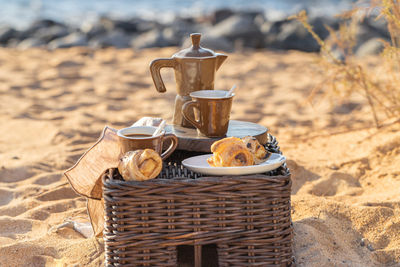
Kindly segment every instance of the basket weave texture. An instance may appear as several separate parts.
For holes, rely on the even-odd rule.
[[[218,255],[218,266],[289,266],[293,263],[292,248],[292,229],[290,207],[290,197],[291,183],[289,171],[285,165],[269,173],[243,176],[203,177],[184,168],[177,159],[186,155],[180,150],[164,167],[158,178],[143,182],[123,181],[116,168],[109,170],[103,177],[103,194],[105,202],[106,220],[104,235],[106,254],[106,266],[178,266],[177,245],[191,245],[201,250],[201,246],[215,244]],[[266,147],[273,152],[280,152],[274,137],[270,136],[270,141]],[[207,266],[203,259],[203,266]]]

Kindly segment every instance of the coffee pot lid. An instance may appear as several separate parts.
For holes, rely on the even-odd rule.
[[[182,50],[174,54],[175,57],[208,57],[215,56],[215,54],[212,50],[204,48],[200,46],[200,42],[201,34],[199,33],[194,33],[190,34],[192,45],[192,46],[188,48]]]

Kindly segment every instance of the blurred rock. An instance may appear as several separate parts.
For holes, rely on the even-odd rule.
[[[320,48],[318,44],[314,39],[310,33],[306,30],[300,22],[296,21],[289,21],[281,26],[280,33],[275,37],[277,38],[270,43],[273,48],[289,50],[291,49],[309,52],[317,52]]]
[[[260,29],[263,34],[275,34],[277,35],[280,31],[282,25],[287,22],[286,20],[284,21],[265,21],[261,26],[260,24]]]
[[[131,41],[131,46],[136,49],[141,49],[155,47],[164,47],[172,45],[168,42],[168,41],[164,36],[162,30],[158,29],[155,29],[148,32],[142,34],[138,36]]]
[[[260,26],[262,32],[265,36],[264,43],[266,47],[278,49],[292,49],[310,52],[319,51],[320,48],[318,44],[312,36],[304,27],[300,22],[293,20],[282,20],[273,22],[267,21]],[[329,36],[329,32],[324,25],[330,26],[333,30],[338,28],[338,23],[336,19],[317,17],[315,18],[311,18],[309,23],[312,25],[313,29],[316,33],[323,40]]]
[[[233,43],[223,37],[218,37],[208,36],[206,35],[201,37],[201,41],[200,45],[203,47],[213,50],[217,51],[232,52],[233,52],[234,48]],[[182,47],[182,48],[186,48],[191,46],[192,45],[190,37],[186,37],[184,41]]]
[[[374,27],[373,27],[366,22],[364,20],[364,22],[358,25],[356,34],[355,39],[356,37],[356,44],[353,49],[353,53],[355,53],[363,46],[372,39],[379,38],[380,38],[386,41],[390,41],[390,39],[389,34],[386,35],[379,31]],[[368,50],[373,49],[372,44],[374,42],[370,41],[372,42],[367,46],[365,47],[369,47]],[[376,42],[374,49],[378,49],[379,51],[379,46]],[[362,49],[365,51],[368,51],[363,49],[368,49],[366,48]]]
[[[38,29],[34,35],[33,34],[34,38],[36,38],[41,40],[45,43],[47,43],[55,39],[63,37],[68,35],[69,33],[69,31],[66,26],[62,25],[53,25],[55,26],[50,26],[52,27]]]
[[[158,22],[154,21],[145,20],[140,18],[134,18],[130,20],[132,22],[133,20],[136,24],[137,32],[140,33],[147,32],[153,29],[160,28],[161,26]]]
[[[240,40],[245,47],[257,48],[261,48],[263,44],[263,35],[260,30],[258,26],[256,25],[252,16],[244,15],[234,15],[216,25],[203,35],[205,36],[220,37],[225,38],[232,42]]]
[[[32,23],[30,28],[35,28],[37,29],[45,27],[50,27],[56,25],[62,25],[62,24],[56,21],[49,19],[39,19],[41,20],[37,20]]]
[[[177,16],[170,22],[163,24],[155,20],[150,20],[137,17],[129,19],[118,19],[102,17],[96,21],[86,21],[76,28],[72,28],[56,21],[44,19],[36,21],[24,30],[18,31],[6,26],[0,28],[0,45],[11,47],[27,48],[47,45],[52,48],[88,45],[97,48],[113,46],[119,48],[133,47],[137,49],[154,47],[181,46],[188,38],[190,33],[197,32],[203,33],[202,40],[203,46],[216,50],[231,52],[235,49],[248,48],[269,48],[286,50],[291,49],[312,52],[320,51],[319,45],[299,21],[283,19],[276,21],[267,21],[263,11],[237,11],[229,9],[218,9],[209,15],[197,17],[183,17]],[[353,52],[362,55],[378,53],[382,48],[375,38],[382,38],[389,41],[389,35],[386,22],[382,19],[368,18],[360,23],[356,35],[357,42]],[[329,40],[329,33],[325,26],[325,24],[337,31],[341,19],[325,17],[310,17],[309,21],[316,33],[324,40]],[[334,48],[334,52],[339,58],[343,58],[342,52]]]
[[[264,14],[258,14],[258,15],[254,17],[254,22],[258,27],[260,29],[262,25],[266,22],[266,18],[265,18]]]
[[[316,34],[323,40],[329,36],[329,32],[326,27],[327,26],[331,27],[332,29],[337,30],[339,27],[339,23],[337,19],[335,19],[327,17],[314,17],[316,18],[311,18],[309,22]]]
[[[255,19],[258,17],[263,17],[264,19],[264,13],[263,11],[251,10],[247,10],[243,11],[240,11],[236,13],[241,16],[245,16],[250,18],[254,20]]]
[[[100,19],[99,24],[103,26],[107,31],[112,31],[117,29],[122,30],[126,32],[136,32],[137,30],[137,25],[136,21],[127,21],[115,19],[107,18],[108,17],[104,17]]]
[[[280,31],[282,26],[287,21],[275,21],[273,22],[269,21],[265,21],[260,27],[260,29],[264,36],[264,47],[271,48],[276,48],[277,37]]]
[[[213,12],[212,13],[210,17],[211,17],[211,22],[213,25],[217,24],[235,14],[231,9],[223,8],[225,9],[218,9]]]
[[[170,27],[166,27],[162,32],[162,34],[166,41],[167,42],[173,46],[179,46],[182,39],[182,37],[180,38],[178,37],[183,35],[176,34],[176,33],[173,28]]]
[[[162,33],[166,41],[171,45],[177,46],[181,45],[181,40],[186,37],[190,35],[191,33],[199,31],[199,27],[195,27],[197,26],[192,22],[179,18],[175,18],[172,23],[165,28]]]
[[[381,37],[376,35],[378,34],[367,25],[363,24],[359,24],[361,25],[358,25],[356,35],[355,37],[357,42],[354,48],[356,50],[363,44],[369,40],[375,37]]]
[[[133,33],[138,32],[138,27],[141,22],[142,21],[136,20],[126,20],[128,21],[120,20],[115,20],[114,23],[114,29],[119,30],[121,30],[128,33]]]
[[[5,47],[16,48],[20,42],[19,40],[12,38],[10,39],[9,39],[7,43],[3,45]]]
[[[374,32],[374,35],[377,37],[381,37],[387,39],[388,39],[390,38],[390,34],[389,34],[387,22],[385,19],[381,18],[377,20],[376,17],[367,17],[362,23],[362,25],[366,26],[370,31]]]
[[[381,38],[372,38],[366,42],[365,43],[360,45],[356,52],[356,56],[362,57],[370,55],[376,55],[382,52],[384,48],[384,45]]]
[[[145,20],[140,18],[134,18],[127,20],[123,20],[113,19],[104,17],[99,20],[98,24],[102,25],[107,31],[120,30],[121,30],[127,33],[141,33],[149,31],[160,26],[158,22],[154,21]]]
[[[16,30],[12,28],[7,26],[4,26],[0,28],[0,44],[6,44],[9,40],[15,36],[17,32]]]
[[[75,46],[87,46],[88,42],[86,37],[83,33],[79,32],[74,32],[64,37],[56,39],[52,41],[48,44],[49,49],[63,48],[67,48]]]
[[[19,32],[18,35],[17,39],[22,40],[31,37],[39,30],[45,28],[51,27],[57,25],[62,25],[62,24],[52,20],[46,19],[42,19],[34,22],[26,29],[22,31]]]
[[[21,42],[16,45],[17,48],[20,49],[25,49],[37,47],[43,46],[47,43],[46,42],[40,39],[32,37],[33,38],[29,38],[25,39]]]
[[[96,36],[102,35],[106,33],[107,31],[106,27],[105,27],[97,21],[95,22],[85,22],[81,25],[80,30],[82,32],[90,39]]]
[[[126,48],[130,47],[130,44],[132,37],[129,35],[120,30],[116,30],[114,31],[105,33],[105,34],[92,38],[89,42],[90,47],[99,48],[109,47],[112,46],[118,48]]]

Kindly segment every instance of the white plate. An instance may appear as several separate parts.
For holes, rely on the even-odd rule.
[[[264,173],[271,170],[275,169],[282,165],[286,160],[285,156],[276,153],[272,153],[270,157],[267,161],[257,165],[237,167],[211,167],[206,160],[214,154],[201,155],[189,158],[182,161],[183,165],[190,170],[199,173],[209,175],[244,175],[260,173]]]

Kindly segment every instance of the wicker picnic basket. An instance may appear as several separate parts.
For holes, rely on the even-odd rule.
[[[180,163],[183,158],[194,155],[183,151],[177,151],[171,158],[171,162],[166,164],[158,178],[143,182],[123,181],[117,169],[110,169],[103,177],[106,218],[104,235],[106,255],[106,266],[262,266],[289,266],[293,264],[292,247],[292,229],[290,203],[291,182],[289,169],[284,165],[273,171],[262,174],[242,176],[206,177],[185,169]],[[275,137],[269,135],[269,143],[265,146],[272,152],[280,153]]]

